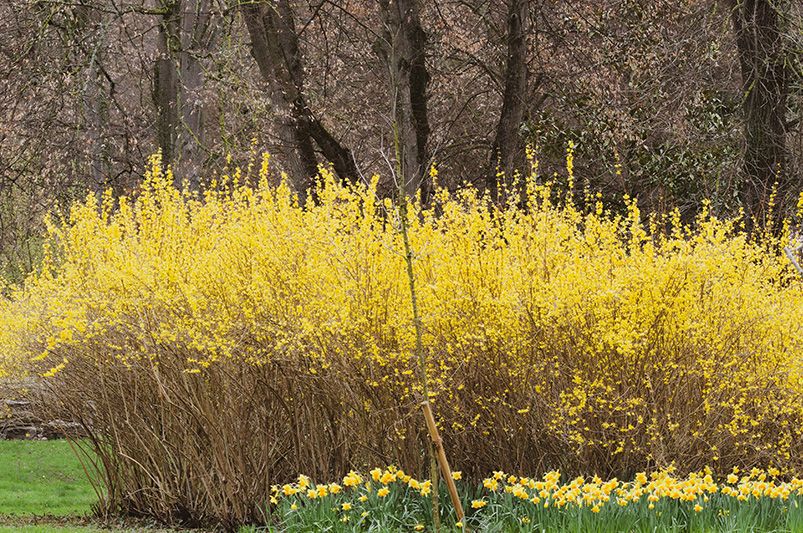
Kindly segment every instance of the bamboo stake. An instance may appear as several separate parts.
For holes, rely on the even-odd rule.
[[[433,414],[429,401],[426,400],[421,403],[431,439],[436,447],[437,459],[440,466],[442,477],[445,479],[451,500],[456,512],[458,522],[463,523],[465,532],[466,528],[464,521],[465,515],[456,487],[443,445]]]
[[[416,280],[413,267],[414,255],[409,239],[408,224],[408,201],[404,186],[405,180],[403,161],[403,153],[397,123],[394,119],[392,124],[396,157],[396,174],[399,185],[398,209],[404,252],[416,340],[415,349],[423,398],[422,406],[432,444],[428,446],[432,484],[431,493],[434,529],[437,533],[440,529],[438,465],[446,481],[451,500],[455,509],[458,521],[462,523],[465,516],[436,424],[429,401],[430,394],[428,380],[426,355],[423,345],[423,327],[417,301]],[[468,530],[463,523],[464,531]],[[434,454],[432,443],[436,449]]]
[[[436,457],[435,447],[431,439],[427,443],[427,450],[429,462],[429,471],[431,487],[440,487],[439,466]],[[439,490],[431,490],[430,495],[432,513],[433,527],[434,533],[440,533],[441,530]]]

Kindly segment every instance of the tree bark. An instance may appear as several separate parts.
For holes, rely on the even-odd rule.
[[[280,0],[272,5],[267,2],[256,2],[244,5],[242,9],[251,40],[251,51],[263,78],[267,81],[274,110],[280,139],[279,154],[290,167],[294,187],[303,200],[306,196],[306,192],[314,184],[313,179],[317,172],[317,158],[313,142],[317,144],[325,159],[333,164],[335,171],[342,181],[354,180],[358,174],[352,153],[335,138],[312,112],[306,102],[303,58],[298,42],[293,12],[287,0]]]
[[[176,156],[176,167],[179,178],[188,180],[191,188],[196,191],[200,186],[200,179],[203,171],[204,153],[203,100],[202,91],[205,83],[204,70],[198,56],[207,51],[214,40],[216,31],[212,17],[210,0],[183,0],[180,39],[181,48],[178,56],[179,78],[179,105],[181,116],[181,126],[177,132],[176,141],[179,150]]]
[[[158,44],[158,56],[155,66],[154,100],[157,110],[157,137],[164,161],[174,166],[177,187],[185,179],[192,190],[199,189],[204,157],[203,148],[204,138],[202,116],[203,100],[201,92],[205,81],[203,68],[199,58],[210,46],[214,32],[212,21],[210,0],[170,0],[160,4],[163,11],[159,25]]]
[[[786,126],[785,117],[789,87],[789,76],[785,60],[784,40],[778,8],[772,0],[731,0],[731,17],[737,46],[742,79],[745,146],[744,164],[745,180],[740,191],[743,204],[759,221],[765,211],[774,182],[778,181],[780,200],[784,201],[789,186],[786,153]]]
[[[101,72],[102,56],[106,40],[101,11],[89,4],[83,4],[75,7],[75,14],[77,29],[80,34],[93,35],[88,41],[94,44],[90,51],[81,93],[82,98],[81,105],[82,109],[83,127],[89,149],[89,189],[96,193],[102,193],[107,185],[112,171],[109,151],[104,136],[105,125],[108,121],[108,103]]]
[[[171,0],[162,4],[163,13],[158,25],[157,48],[158,54],[154,67],[154,91],[153,96],[157,114],[157,142],[162,154],[163,162],[172,163],[174,158],[176,135],[179,124],[178,97],[178,69],[174,58],[179,47],[180,9],[180,0]]]
[[[431,192],[431,183],[427,169],[429,160],[428,141],[430,130],[428,118],[428,107],[427,88],[430,78],[426,65],[426,34],[421,26],[417,0],[380,0],[380,6],[386,30],[383,53],[389,66],[393,101],[393,119],[396,126],[401,162],[402,175],[397,178],[403,181],[402,188],[409,196],[420,190],[423,202],[428,202]]]
[[[523,144],[519,131],[524,117],[527,82],[527,26],[529,18],[529,0],[509,0],[507,20],[507,52],[502,106],[494,140],[492,145],[491,158],[486,179],[486,186],[494,201],[499,201],[499,178],[501,174],[507,182],[515,173],[517,162],[523,154]]]

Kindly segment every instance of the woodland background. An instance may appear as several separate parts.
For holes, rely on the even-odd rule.
[[[244,162],[253,153],[269,151],[303,198],[321,162],[331,162],[341,180],[366,180],[381,172],[383,194],[393,194],[394,141],[398,138],[406,189],[427,198],[432,187],[427,169],[437,161],[440,184],[453,189],[469,182],[503,202],[516,190],[515,169],[525,166],[525,145],[535,147],[542,177],[564,167],[567,143],[575,143],[576,188],[602,192],[614,206],[626,194],[637,197],[642,210],[661,213],[677,206],[688,221],[707,197],[715,214],[746,212],[762,222],[774,183],[781,208],[796,205],[803,163],[803,3],[791,0],[96,0],[6,0],[0,4],[0,261],[4,275],[17,280],[38,262],[42,216],[53,207],[110,187],[116,194],[136,194],[147,157],[158,149],[190,188],[197,188],[231,161]]]

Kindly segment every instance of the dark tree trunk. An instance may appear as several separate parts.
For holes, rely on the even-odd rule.
[[[158,46],[159,55],[155,67],[154,101],[157,109],[157,137],[164,161],[174,166],[176,185],[180,185],[183,180],[187,180],[191,189],[199,189],[203,163],[202,91],[204,84],[204,73],[198,56],[208,49],[213,33],[211,22],[211,6],[209,0],[171,0],[162,4],[163,14],[159,23]]]
[[[180,12],[181,6],[179,0],[174,0],[161,4],[164,11],[158,26],[158,37],[157,44],[158,56],[155,63],[154,82],[154,101],[157,113],[157,141],[162,153],[163,162],[172,163],[174,157],[176,136],[179,125],[178,96],[178,72],[175,56],[180,44],[179,36],[180,30]]]
[[[402,170],[403,190],[410,196],[420,190],[424,203],[428,202],[431,192],[431,184],[427,170],[429,160],[428,143],[429,133],[427,88],[430,78],[426,65],[426,34],[421,26],[417,2],[413,0],[382,0],[380,4],[386,29],[385,44],[382,51],[389,66],[393,99],[393,119],[396,125],[400,152],[400,166]]]
[[[90,50],[82,92],[82,108],[83,126],[89,148],[89,189],[96,193],[102,193],[109,183],[111,172],[111,159],[104,134],[105,126],[108,122],[108,100],[104,90],[104,81],[101,71],[101,66],[106,39],[101,11],[90,4],[77,6],[75,11],[77,28],[80,33],[94,36],[88,40],[96,45]]]
[[[292,9],[286,0],[280,0],[276,3],[259,2],[243,5],[243,12],[251,40],[252,54],[263,78],[269,84],[271,100],[274,107],[280,139],[279,153],[289,165],[294,186],[302,199],[306,197],[306,192],[313,184],[318,164],[313,141],[318,145],[325,159],[333,164],[335,171],[342,181],[353,180],[358,176],[352,153],[338,141],[312,113],[305,99],[303,59],[299,46]]]
[[[310,134],[318,145],[325,159],[329,162],[331,162],[336,173],[342,182],[353,181],[357,179],[358,175],[358,171],[351,151],[343,146],[323,125],[320,120],[310,114],[307,107],[306,111],[309,115],[309,126]]]
[[[170,0],[161,4],[163,11],[159,24],[158,49],[154,75],[154,101],[158,115],[156,124],[157,138],[164,162],[174,166],[176,185],[180,187],[182,180],[187,180],[193,190],[199,189],[203,163],[203,131],[202,114],[203,104],[201,93],[204,82],[204,72],[198,57],[209,46],[211,14],[209,0]]]
[[[317,172],[317,162],[310,137],[297,120],[298,110],[296,89],[286,68],[283,48],[279,45],[278,17],[274,8],[265,3],[251,3],[243,6],[243,13],[251,40],[251,51],[263,78],[268,84],[279,140],[276,150],[288,169],[293,185],[300,194],[304,195],[311,184],[311,179]]]
[[[522,139],[519,132],[524,117],[527,82],[527,26],[529,18],[529,0],[509,0],[507,22],[507,53],[502,107],[492,148],[490,164],[486,179],[486,186],[495,202],[499,200],[499,174],[508,180],[513,176],[517,167],[517,162],[524,153]]]
[[[216,34],[211,15],[211,0],[183,0],[180,39],[181,48],[178,59],[179,75],[179,104],[182,123],[177,133],[177,145],[176,164],[178,177],[189,181],[190,187],[195,190],[199,189],[204,159],[203,101],[202,92],[205,81],[204,72],[198,56],[207,52]]]
[[[731,0],[733,26],[737,46],[742,78],[745,149],[744,164],[745,180],[740,191],[743,204],[758,220],[762,218],[774,183],[778,181],[780,201],[786,200],[789,175],[786,166],[786,130],[785,115],[787,104],[789,77],[785,60],[783,33],[780,26],[780,15],[774,2],[770,0]]]

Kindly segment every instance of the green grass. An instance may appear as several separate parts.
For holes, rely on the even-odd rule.
[[[21,441],[0,441],[0,515],[22,516],[26,515],[64,517],[84,516],[90,514],[92,504],[96,502],[97,498],[78,460],[73,453],[68,442],[63,440],[41,441]],[[49,531],[47,526],[32,525],[30,531]],[[25,530],[18,526],[13,531]]]
[[[73,453],[69,443],[64,440],[38,441],[10,440],[0,440],[0,533],[22,532],[27,533],[93,533],[103,531],[130,533],[146,530],[152,533],[172,533],[179,530],[153,528],[152,524],[140,523],[127,520],[119,524],[101,524],[92,521],[89,517],[97,497],[79,461]]]

